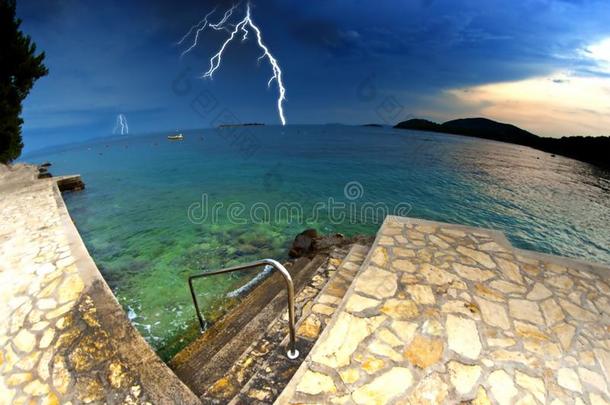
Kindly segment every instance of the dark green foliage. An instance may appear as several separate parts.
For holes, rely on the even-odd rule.
[[[20,156],[23,145],[21,138],[21,126],[23,122],[21,118],[22,103],[37,79],[47,74],[49,70],[43,65],[44,53],[35,56],[36,48],[30,37],[19,30],[21,20],[16,18],[16,7],[15,0],[0,0],[0,163],[9,163]]]
[[[398,123],[395,127],[396,128],[409,129],[427,131],[440,132],[440,125],[431,121],[423,119],[412,119]]]
[[[396,124],[395,128],[420,130],[476,137],[527,146],[551,153],[559,154],[606,168],[610,168],[610,160],[608,152],[610,148],[610,137],[605,136],[595,137],[583,137],[579,136],[556,138],[540,137],[517,127],[513,125],[496,122],[485,118],[467,118],[450,121],[440,124],[421,119],[413,119]]]

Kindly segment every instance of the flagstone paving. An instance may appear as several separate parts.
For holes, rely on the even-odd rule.
[[[70,219],[54,179],[37,179],[36,168],[17,164],[12,170],[0,167],[0,352],[0,404],[155,403],[200,403],[197,399],[158,358],[129,322],[89,256]]]
[[[334,316],[301,366],[276,403],[426,404],[471,402],[475,404],[607,404],[610,399],[608,388],[610,377],[610,287],[608,279],[610,268],[512,248],[503,235],[497,232],[407,218],[388,217],[377,236],[377,240]]]

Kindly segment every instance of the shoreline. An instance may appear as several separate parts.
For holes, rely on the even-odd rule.
[[[199,400],[175,375],[156,354],[130,322],[90,256],[67,210],[57,184],[62,178],[37,179],[36,166],[16,165],[1,174],[17,179],[3,184],[0,211],[5,218],[0,235],[0,249],[2,253],[0,299],[9,312],[0,324],[1,348],[5,360],[0,377],[0,396],[9,401],[39,396],[51,403],[74,401],[92,402],[111,399],[139,403],[172,403],[199,404]]]
[[[610,171],[610,164],[603,154],[602,150],[607,150],[610,145],[610,137],[606,136],[565,136],[560,138],[542,137],[526,131],[511,124],[506,124],[483,118],[468,118],[449,121],[441,124],[421,119],[412,119],[398,123],[392,128],[462,136],[489,140],[527,147],[550,154],[554,158],[555,154],[581,162],[590,164],[596,168],[605,171]],[[453,124],[464,122],[467,124]]]

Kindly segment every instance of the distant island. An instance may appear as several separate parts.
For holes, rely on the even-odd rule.
[[[398,123],[394,128],[426,131],[469,136],[516,144],[530,147],[553,154],[557,154],[600,166],[610,170],[610,137],[573,136],[558,138],[541,137],[510,124],[501,123],[485,118],[466,118],[448,121],[442,124],[423,119],[412,119]]]
[[[236,123],[234,124],[222,124],[218,125],[218,128],[239,127],[252,126],[263,126],[266,124],[262,123]]]

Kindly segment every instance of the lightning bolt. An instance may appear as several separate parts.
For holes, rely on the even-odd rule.
[[[272,75],[267,83],[268,89],[275,80],[278,87],[277,110],[282,125],[286,124],[283,105],[285,98],[286,90],[283,81],[281,68],[277,60],[272,54],[263,41],[261,30],[254,22],[252,18],[250,3],[248,2],[246,6],[246,13],[244,18],[234,24],[229,22],[240,3],[235,4],[225,12],[222,18],[216,24],[209,24],[208,19],[215,11],[215,9],[204,17],[199,23],[194,25],[177,44],[183,43],[195,31],[194,40],[191,46],[182,53],[182,57],[192,50],[198,43],[200,33],[207,27],[218,31],[223,30],[227,31],[229,34],[228,38],[223,42],[218,51],[210,59],[210,68],[200,77],[211,79],[216,70],[219,68],[222,61],[222,57],[228,45],[237,37],[241,36],[241,42],[247,41],[250,30],[254,32],[256,39],[256,43],[263,53],[258,59],[259,63],[263,59],[267,59],[272,69]]]
[[[191,46],[181,53],[181,58],[188,53],[195,47],[197,46],[200,33],[208,26],[208,18],[217,10],[215,8],[210,12],[198,23],[192,26],[191,28],[185,35],[176,45],[180,45],[190,36],[192,32],[196,29],[195,33],[194,40]]]
[[[129,129],[128,125],[127,120],[124,114],[119,114],[116,119],[116,121],[115,126],[113,130],[113,134],[119,133],[118,132],[120,128],[120,134],[122,135],[127,134],[129,133]]]
[[[239,5],[241,3],[238,3],[233,5],[230,9],[226,11],[222,18],[219,22],[215,24],[211,24],[210,27],[216,30],[220,30],[227,29],[224,25],[227,21],[232,15],[234,11]]]

